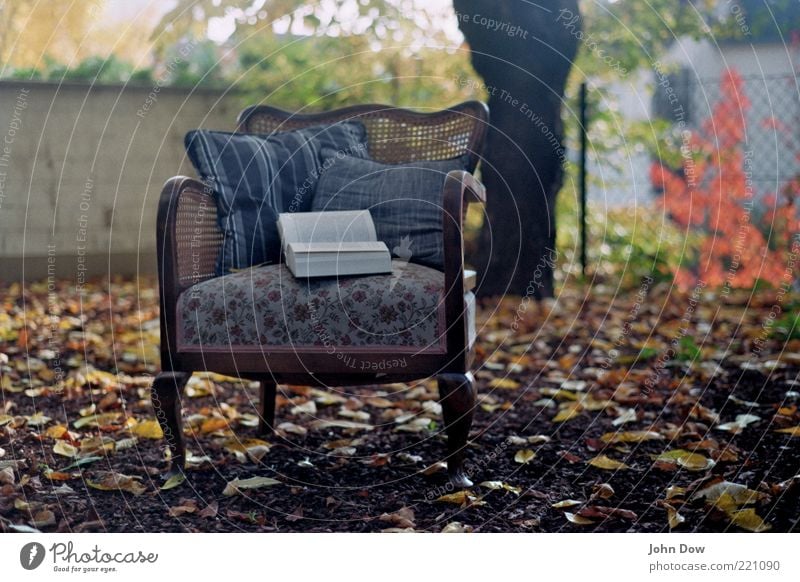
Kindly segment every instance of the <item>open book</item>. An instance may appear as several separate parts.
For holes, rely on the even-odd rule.
[[[392,270],[391,255],[385,243],[378,241],[374,224],[369,210],[355,211],[306,212],[298,213],[280,213],[278,219],[278,230],[280,234],[287,267],[298,278],[388,273]]]

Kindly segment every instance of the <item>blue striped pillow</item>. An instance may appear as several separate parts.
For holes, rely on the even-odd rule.
[[[278,212],[304,212],[310,210],[314,190],[327,156],[343,152],[353,157],[367,158],[366,131],[362,123],[355,121],[346,121],[327,126],[317,126],[267,135],[198,130],[188,132],[184,140],[189,158],[205,183],[212,188],[216,196],[220,226],[224,234],[223,249],[217,265],[218,275],[263,263],[280,262],[280,240],[276,224]]]
[[[368,159],[337,155],[333,152],[322,152],[332,162],[325,165],[313,197],[312,211],[369,210],[375,225],[378,240],[385,242],[394,256],[441,270],[444,262],[443,248],[442,203],[443,186],[448,172],[455,170],[467,170],[468,156],[436,161],[420,161],[403,164],[387,164]]]

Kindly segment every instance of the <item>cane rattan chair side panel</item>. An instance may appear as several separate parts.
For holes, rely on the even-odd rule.
[[[177,274],[180,287],[187,288],[197,283],[216,276],[216,267],[223,240],[223,235],[218,225],[216,204],[207,195],[188,189],[181,192],[175,217],[175,240],[177,248]]]

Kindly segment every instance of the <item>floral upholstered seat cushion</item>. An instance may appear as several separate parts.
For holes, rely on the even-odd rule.
[[[399,351],[414,352],[423,350],[446,351],[443,300],[444,274],[435,269],[395,259],[392,274],[340,278],[296,279],[283,264],[257,267],[202,282],[185,291],[178,300],[178,348],[182,351],[287,349],[328,348],[332,346],[343,348],[395,347]]]

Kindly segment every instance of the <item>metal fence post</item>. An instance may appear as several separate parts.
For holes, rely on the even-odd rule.
[[[587,177],[586,173],[588,141],[587,130],[587,85],[584,81],[580,87],[579,112],[580,120],[580,152],[579,169],[580,223],[580,259],[582,276],[586,276],[587,260],[586,256],[587,240],[587,218],[586,214],[587,196]]]

